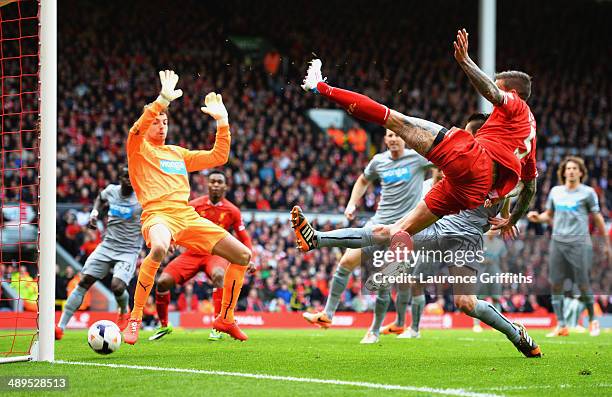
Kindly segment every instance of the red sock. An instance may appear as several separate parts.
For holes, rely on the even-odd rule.
[[[214,317],[216,318],[219,314],[221,312],[222,302],[223,292],[223,288],[214,288],[213,290],[212,297],[214,308]]]
[[[168,324],[168,308],[170,301],[170,290],[162,293],[156,291],[156,296],[155,294],[156,301],[156,305],[158,317],[160,321],[162,327],[166,327]]]
[[[349,114],[357,118],[383,126],[386,122],[390,113],[389,109],[385,106],[376,102],[368,97],[354,92],[330,86],[324,82],[319,82],[316,87],[320,94],[330,99],[346,110]]]

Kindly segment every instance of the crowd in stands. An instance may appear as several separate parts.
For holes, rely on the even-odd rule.
[[[332,84],[362,92],[404,113],[433,120],[440,124],[462,126],[469,114],[477,110],[477,95],[451,55],[455,29],[465,26],[471,33],[470,52],[477,57],[477,2],[392,2],[327,2],[313,0],[296,15],[293,3],[232,1],[211,5],[195,2],[190,12],[169,18],[175,7],[163,1],[111,3],[101,7],[95,1],[63,1],[59,30],[58,89],[58,202],[82,204],[83,210],[64,213],[59,219],[58,241],[82,263],[100,240],[100,235],[83,227],[96,194],[108,184],[118,182],[117,165],[126,161],[124,150],[127,131],[140,114],[143,105],[155,98],[158,90],[157,69],[172,68],[179,74],[184,96],[171,106],[168,142],[192,148],[212,148],[215,124],[197,109],[207,91],[221,91],[231,118],[232,149],[226,171],[229,187],[228,198],[242,209],[285,210],[296,204],[321,212],[343,212],[353,184],[375,151],[382,150],[382,128],[362,123],[321,131],[307,119],[306,109],[336,107],[320,97],[302,92],[299,86],[307,62],[315,55],[323,59],[324,74]],[[538,123],[538,192],[534,207],[541,210],[551,186],[556,184],[556,167],[567,153],[584,157],[590,173],[587,184],[597,189],[604,216],[608,217],[612,198],[610,167],[612,124],[610,72],[606,39],[611,36],[608,20],[611,4],[590,2],[535,3],[522,0],[499,4],[497,70],[521,68],[534,76],[533,95],[529,102]],[[303,255],[295,252],[290,226],[281,219],[273,224],[251,221],[248,226],[258,251],[259,272],[248,280],[241,299],[242,309],[280,311],[322,306],[340,251],[330,249]],[[541,229],[530,227],[519,255],[508,254],[503,265],[510,268],[522,257],[537,274],[545,274],[547,245],[532,236]],[[173,292],[173,303],[186,310],[195,310],[207,300],[210,286],[199,276],[186,287]],[[360,311],[372,306],[371,298],[359,293],[359,273],[355,273],[341,307]],[[543,304],[521,290],[507,290],[506,311],[529,311]],[[265,56],[241,51],[235,44],[234,36],[260,36],[271,45]],[[191,175],[193,197],[206,193],[205,172]],[[362,201],[362,210],[375,211],[377,188],[371,187]],[[609,268],[599,279],[601,291],[611,291]],[[590,29],[563,29],[575,25],[575,20],[590,21]],[[612,313],[612,304],[604,295],[599,304]],[[17,201],[16,190],[5,192]],[[141,8],[147,8],[147,18],[141,18]]]

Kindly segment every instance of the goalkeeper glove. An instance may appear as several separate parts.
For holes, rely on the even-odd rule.
[[[211,92],[205,98],[205,107],[201,107],[202,112],[209,115],[214,118],[217,122],[218,126],[228,125],[228,113],[223,103],[221,95]]]
[[[174,71],[170,70],[159,71],[160,80],[161,84],[161,90],[159,95],[156,101],[161,104],[165,107],[169,106],[170,102],[182,96],[183,93],[181,89],[175,89],[176,85],[178,81],[179,77]]]

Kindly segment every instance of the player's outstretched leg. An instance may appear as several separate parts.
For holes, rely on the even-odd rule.
[[[425,120],[407,116],[390,109],[386,106],[379,103],[364,95],[328,85],[322,76],[321,69],[322,63],[318,58],[310,62],[302,87],[304,90],[318,93],[336,103],[351,115],[362,120],[375,123],[393,131],[403,139],[408,146],[424,156],[444,137],[446,129],[435,123]]]
[[[339,229],[327,232],[316,231],[307,220],[299,206],[294,206],[291,212],[291,217],[292,227],[296,236],[296,244],[297,248],[304,252],[323,247],[362,248],[374,245],[388,245],[390,238],[389,234],[377,233],[374,228],[349,228]]]
[[[462,311],[467,314],[480,320],[486,324],[506,335],[516,348],[527,357],[541,357],[541,352],[539,347],[535,342],[528,334],[526,328],[522,325],[518,323],[512,323],[504,316],[492,305],[485,301],[477,299],[475,295],[455,295],[454,304]]]
[[[85,294],[97,280],[92,275],[83,275],[82,279],[74,290],[70,294],[67,300],[58,323],[55,328],[55,339],[60,341],[63,337],[64,331],[69,321],[82,304]]]

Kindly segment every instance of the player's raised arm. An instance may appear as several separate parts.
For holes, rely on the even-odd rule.
[[[184,159],[186,167],[189,172],[197,171],[222,165],[228,161],[230,151],[231,135],[229,129],[228,113],[223,103],[221,95],[211,92],[205,98],[205,106],[201,108],[202,112],[209,115],[215,119],[217,123],[217,129],[215,143],[212,150],[205,150],[187,151],[184,155]]]
[[[468,34],[465,29],[463,29],[458,31],[456,41],[453,42],[454,48],[454,56],[456,60],[468,77],[473,85],[481,95],[494,105],[501,105],[503,102],[503,93],[496,85],[473,61],[468,54]]]
[[[146,132],[159,114],[168,108],[170,102],[178,98],[183,94],[181,89],[176,89],[176,84],[178,83],[179,77],[174,71],[170,70],[159,71],[161,86],[160,94],[155,101],[145,107],[143,113],[130,129],[128,137],[128,154],[137,149],[143,141]]]

